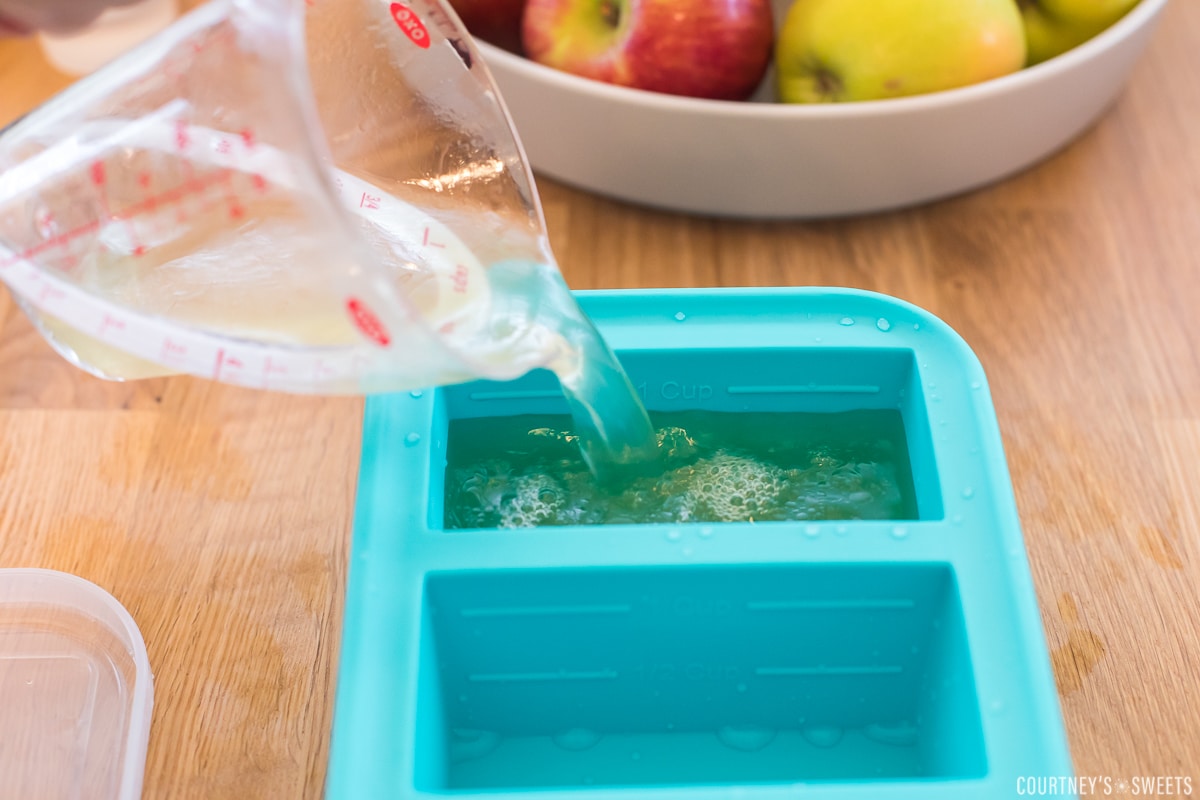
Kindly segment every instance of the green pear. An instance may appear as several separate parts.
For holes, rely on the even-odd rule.
[[[779,95],[782,102],[805,103],[877,100],[929,93],[969,85],[1017,71],[1024,66],[1026,54],[1025,33],[1016,0],[794,0],[777,37],[775,59]]]
[[[1037,64],[1072,49],[1093,37],[1113,24],[1135,6],[1138,0],[1018,0],[1027,37],[1027,65]]]

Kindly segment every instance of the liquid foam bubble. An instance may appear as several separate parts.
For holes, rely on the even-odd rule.
[[[561,490],[553,478],[547,475],[529,475],[516,478],[511,485],[515,496],[501,509],[500,520],[500,527],[511,528],[532,527],[552,521],[557,515],[562,494]]]
[[[494,751],[499,745],[501,738],[497,732],[484,730],[457,728],[452,730],[449,751],[451,761],[457,763],[482,758]]]
[[[842,728],[829,724],[807,723],[801,729],[801,734],[813,746],[821,748],[833,748],[841,741],[843,734]]]
[[[898,746],[911,746],[917,743],[919,731],[915,726],[906,721],[892,723],[872,723],[864,727],[863,732],[867,738],[880,743]]]
[[[487,458],[452,466],[447,476],[447,528],[521,528],[548,525],[651,523],[706,523],[789,520],[901,519],[905,506],[900,475],[884,442],[846,451],[819,444],[794,444],[774,437],[760,458],[743,451],[710,446],[704,439],[708,432],[693,435],[681,427],[663,427],[658,430],[662,470],[636,477],[621,488],[598,486],[577,454],[576,437],[568,431],[545,428],[527,429],[529,439],[505,449],[503,458]],[[698,529],[699,538],[710,538],[716,530],[709,523]],[[672,541],[682,537],[674,530],[663,533]],[[817,535],[819,528],[801,529],[809,536]]]
[[[555,745],[567,751],[577,752],[586,750],[596,745],[602,738],[601,734],[593,730],[585,728],[572,728],[553,735],[552,740]]]
[[[717,732],[717,737],[722,744],[733,749],[745,752],[755,752],[761,750],[771,743],[776,735],[776,730],[764,726],[754,725],[728,725],[720,728]]]

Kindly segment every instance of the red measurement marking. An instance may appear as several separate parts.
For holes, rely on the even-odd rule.
[[[250,178],[252,185],[257,192],[265,192],[268,185],[266,179],[262,176],[258,174],[252,174]]]
[[[91,165],[90,174],[92,182],[97,186],[103,186],[106,179],[104,162],[97,161]]]
[[[256,140],[253,130],[249,128],[244,128],[239,134],[246,148],[251,149],[255,146]]]
[[[241,369],[244,365],[240,360],[233,356],[227,355],[225,350],[222,348],[218,350],[213,372],[213,378],[219,380],[224,369]]]
[[[444,248],[446,244],[431,241],[429,227],[424,228],[423,241],[423,245]]]
[[[128,207],[114,215],[118,219],[126,220],[146,213],[160,206],[168,206],[177,203],[190,196],[202,194],[213,186],[228,181],[231,176],[231,170],[220,170],[198,178],[193,178],[178,185],[169,190],[148,197],[139,202]]]
[[[469,287],[469,281],[470,273],[469,268],[461,264],[456,266],[452,279],[453,288],[456,293],[466,293]]]
[[[145,255],[148,250],[146,245],[141,244],[134,248],[133,253],[134,255],[139,257]]]
[[[193,178],[166,191],[150,196],[111,215],[112,219],[127,221],[143,215],[161,206],[169,206],[179,203],[190,196],[202,194],[215,185],[229,182],[232,175],[231,170],[222,170],[197,178]],[[61,233],[26,249],[1,262],[0,266],[4,267],[36,257],[48,251],[69,246],[73,240],[98,231],[103,222],[97,219]],[[177,213],[177,219],[184,221],[187,216],[181,208]],[[144,246],[139,246],[139,250],[144,250]]]
[[[148,189],[152,179],[150,173],[146,172],[140,172],[137,178],[137,181],[140,187],[144,189]]]
[[[172,358],[185,356],[188,348],[184,345],[172,342],[169,338],[165,338],[163,344],[162,352],[163,356]]]
[[[391,3],[390,10],[392,17],[396,23],[413,43],[422,48],[428,48],[430,44],[430,36],[424,25],[415,13],[407,7],[399,3]]]
[[[99,337],[105,335],[110,329],[122,331],[126,328],[124,321],[118,319],[106,314],[103,319],[98,332]]]
[[[263,375],[264,385],[269,384],[272,375],[286,376],[289,370],[283,365],[273,363],[271,358],[268,356],[265,361],[263,368]]]
[[[241,219],[245,214],[245,209],[241,206],[236,204],[229,208],[229,212],[230,218],[236,220]]]
[[[181,152],[186,150],[190,142],[188,131],[188,125],[186,121],[182,120],[177,120],[175,124],[175,140],[176,148]]]
[[[26,260],[49,250],[60,247],[65,247],[73,239],[91,232],[98,230],[101,224],[98,219],[76,228],[65,232],[23,251],[4,265],[21,260]]]
[[[359,300],[355,298],[349,298],[347,302],[347,308],[355,324],[364,335],[381,346],[386,347],[391,343],[390,337],[378,316]]]
[[[39,292],[39,304],[44,305],[64,298],[65,294],[61,290],[45,284]]]
[[[361,197],[360,202],[360,208],[364,208],[374,210],[378,210],[382,201],[382,196],[373,196],[368,193],[364,192]]]
[[[40,236],[45,237],[53,236],[55,229],[55,218],[53,213],[47,210],[43,210],[35,216],[35,225]]]

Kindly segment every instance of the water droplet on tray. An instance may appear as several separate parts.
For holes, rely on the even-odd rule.
[[[839,319],[839,324],[846,326],[851,326],[855,324],[855,320],[848,316]]]
[[[419,433],[411,432],[404,439],[405,446],[413,447],[421,441],[421,437]]]
[[[846,535],[848,532],[848,525],[840,524],[835,527],[835,533],[839,535]]]
[[[712,536],[714,532],[712,526],[701,526],[698,531],[698,535],[702,538],[708,538]]]
[[[910,746],[917,743],[919,730],[915,726],[907,722],[900,722],[896,723],[871,723],[864,727],[863,732],[867,738],[880,743],[898,746]]]
[[[565,750],[576,752],[589,749],[599,742],[602,737],[598,732],[584,728],[572,728],[553,735],[552,740],[555,745]]]
[[[484,757],[496,749],[502,739],[496,731],[457,728],[452,730],[450,745],[450,758],[452,762],[459,763]]]
[[[811,745],[822,748],[831,748],[837,745],[842,739],[843,731],[840,727],[833,725],[811,723],[803,726],[801,730],[802,735]]]
[[[961,494],[964,499],[970,499],[974,497],[975,491],[973,487],[968,486],[964,487]]]
[[[810,538],[814,538],[819,536],[821,532],[820,526],[815,524],[810,524],[805,526],[804,530],[804,534]]]
[[[909,532],[907,526],[896,526],[892,528],[891,533],[892,537],[898,539],[902,539],[907,537]]]
[[[745,752],[753,752],[764,749],[775,737],[776,733],[774,729],[756,725],[728,725],[720,728],[717,732],[717,736],[721,743],[733,749]]]
[[[677,529],[669,529],[666,534],[666,538],[671,541],[678,541],[681,537],[681,531]]]
[[[409,395],[413,398],[421,398],[424,394],[422,390],[412,390]]]
[[[681,311],[675,314],[674,317],[676,320],[681,322],[686,319],[686,314]]]
[[[891,323],[885,318],[880,317],[876,321],[876,327],[881,331],[885,332],[891,330]]]

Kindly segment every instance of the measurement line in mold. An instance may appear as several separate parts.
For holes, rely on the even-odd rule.
[[[903,667],[898,665],[852,665],[850,666],[807,666],[785,667],[761,667],[755,668],[754,673],[759,676],[766,677],[798,677],[887,675],[900,674],[904,671]]]
[[[741,395],[758,394],[801,394],[824,393],[855,394],[870,394],[879,393],[881,389],[880,385],[864,384],[804,384],[802,385],[743,385],[729,386],[727,390],[729,394]]]
[[[632,606],[624,604],[592,604],[588,605],[519,606],[464,608],[460,610],[461,617],[488,617],[492,618],[541,616],[626,614],[632,612]]]
[[[782,611],[839,610],[906,610],[914,608],[916,604],[914,600],[906,598],[893,599],[828,600],[753,601],[746,603],[746,611]]]
[[[596,670],[592,671],[525,672],[503,673],[476,673],[468,675],[467,680],[473,682],[544,682],[567,681],[611,680],[619,678],[619,674],[614,670]]]

